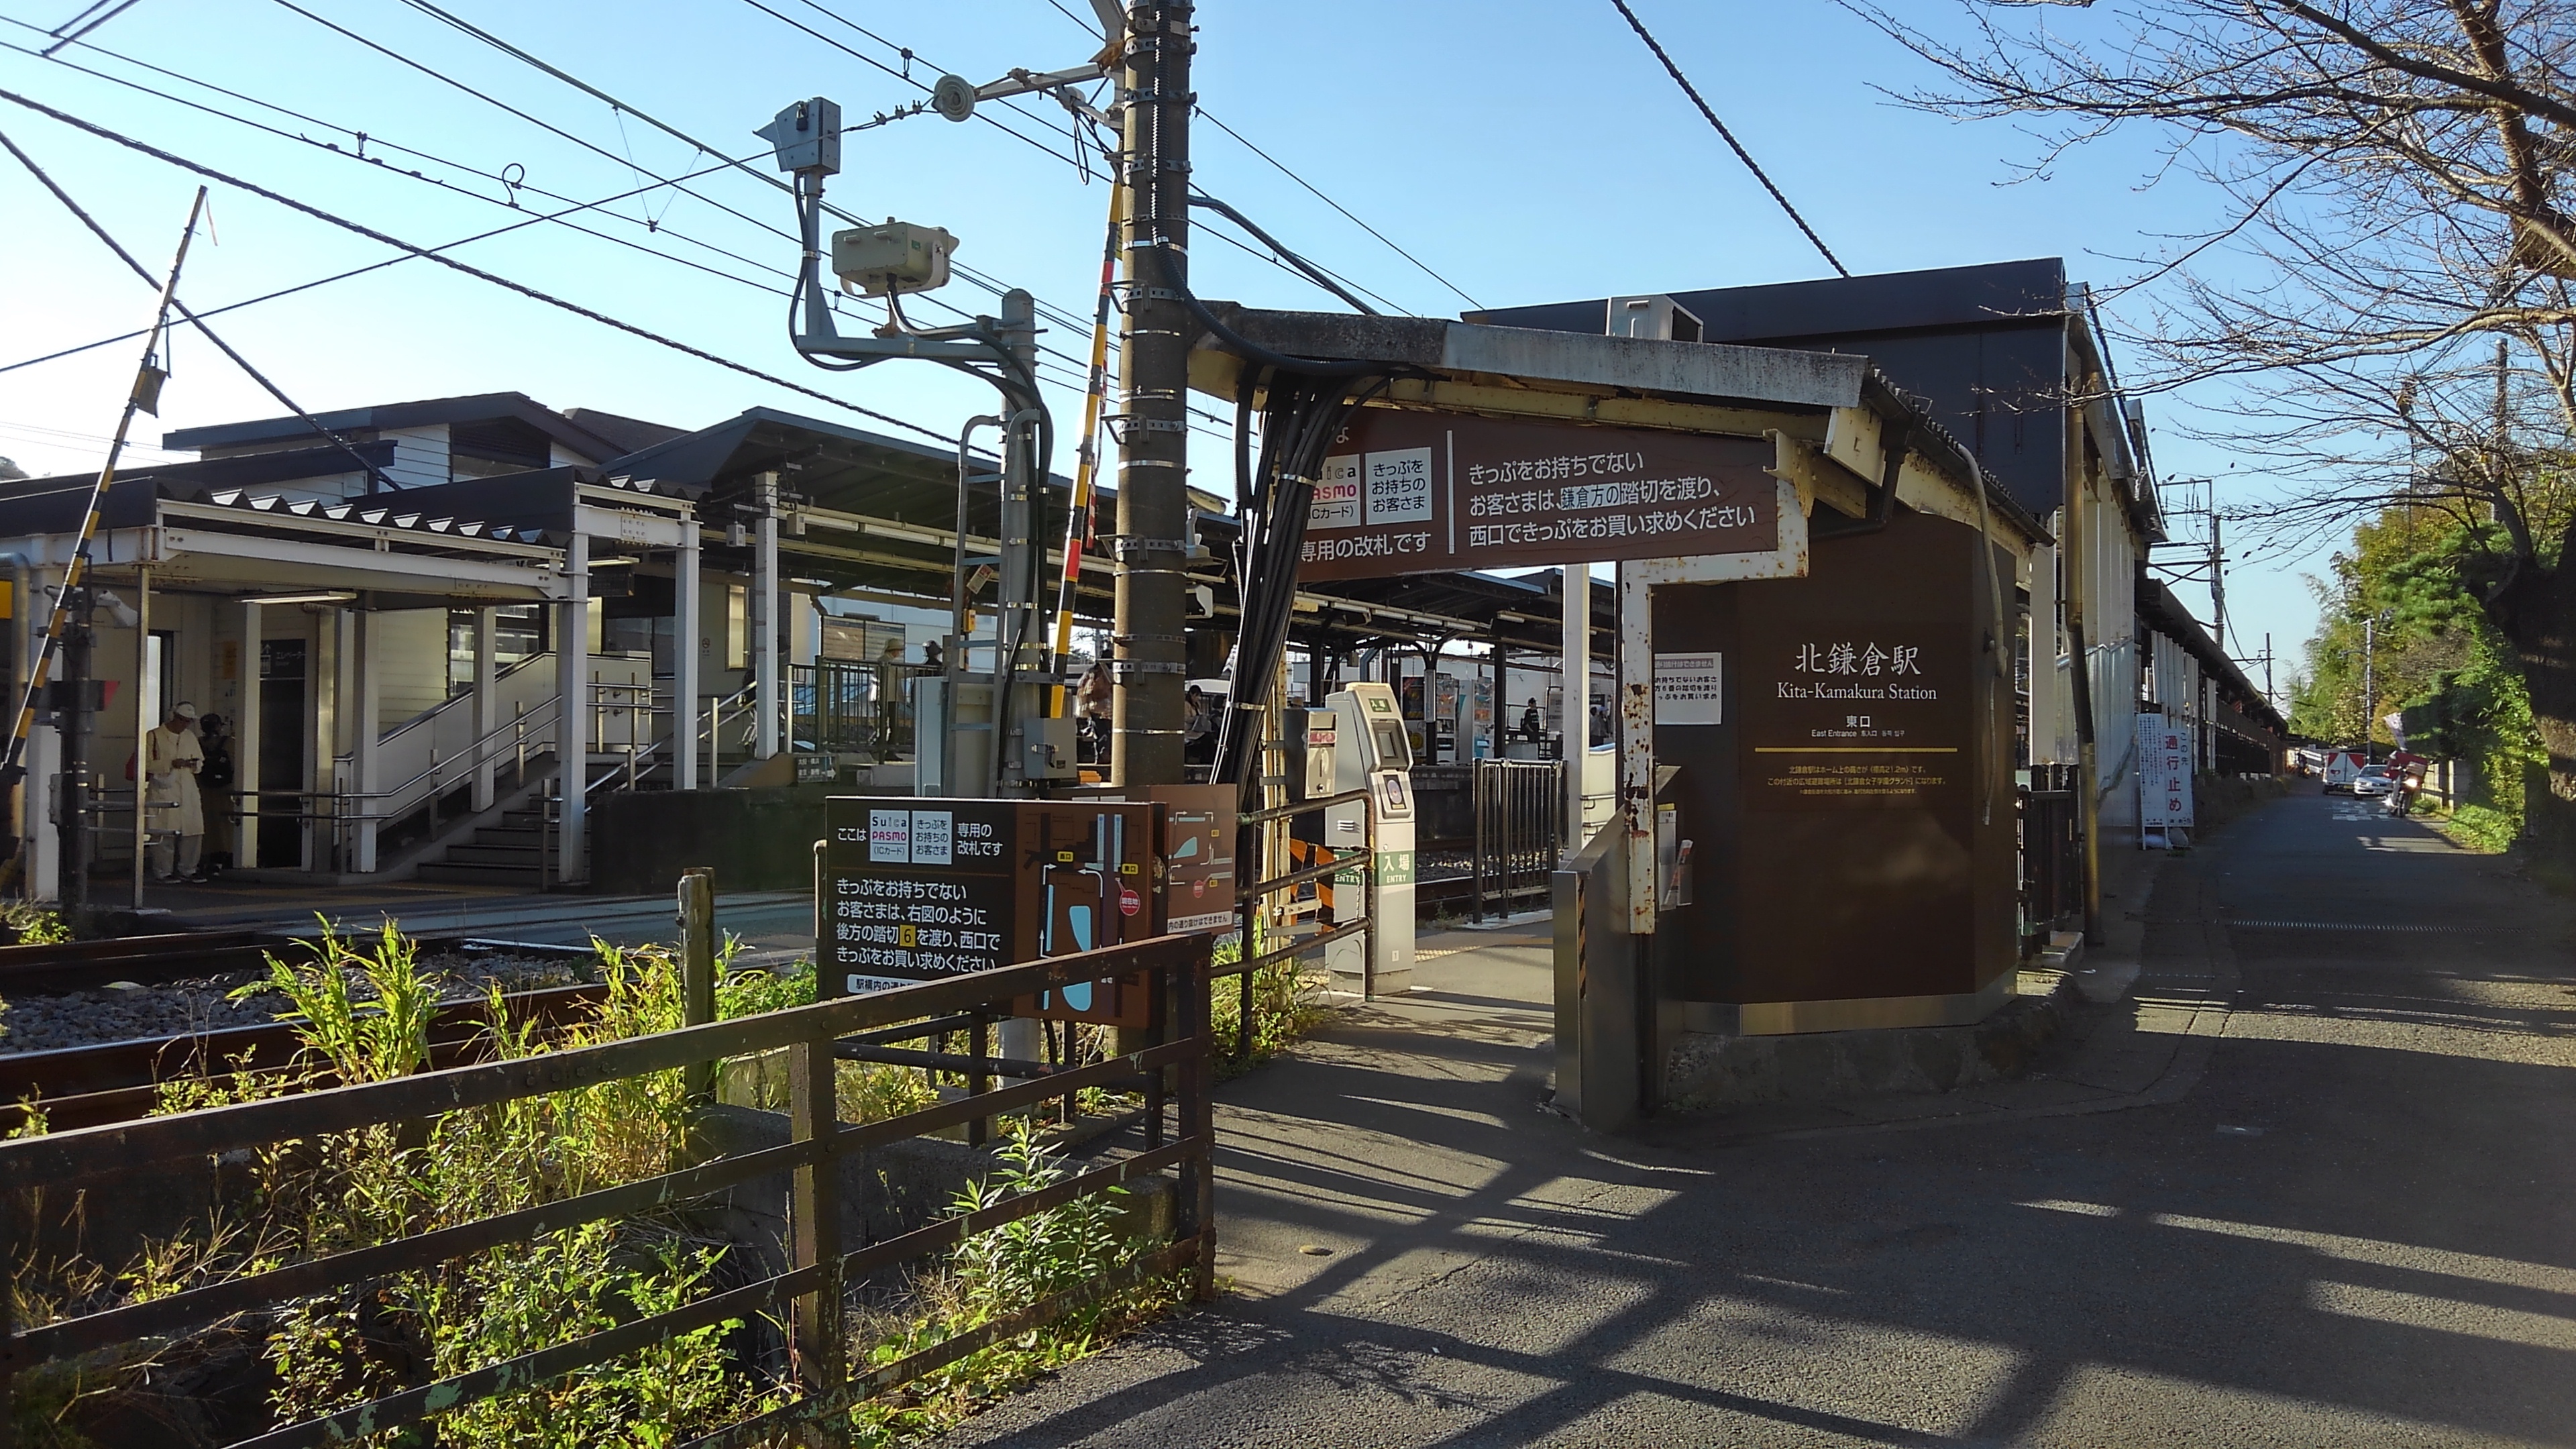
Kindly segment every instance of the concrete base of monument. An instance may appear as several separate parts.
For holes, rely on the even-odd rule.
[[[1664,1099],[1668,1111],[1708,1111],[1760,1103],[1828,1101],[1890,1093],[1942,1092],[2022,1075],[2043,1043],[2058,1035],[2079,1003],[2078,992],[2064,975],[2033,980],[2037,993],[2010,997],[1981,1020],[1969,1024],[1859,1029],[1759,1035],[1685,1031],[1665,1064]]]

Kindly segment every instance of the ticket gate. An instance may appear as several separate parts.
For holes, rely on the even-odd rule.
[[[1404,719],[1391,686],[1363,681],[1326,697],[1334,719],[1333,794],[1367,789],[1366,798],[1331,807],[1325,815],[1325,844],[1341,853],[1373,849],[1374,859],[1363,890],[1358,872],[1336,877],[1337,923],[1365,915],[1371,930],[1324,948],[1336,989],[1358,991],[1365,982],[1375,995],[1398,994],[1409,990],[1415,950],[1416,809],[1409,777],[1413,761]]]

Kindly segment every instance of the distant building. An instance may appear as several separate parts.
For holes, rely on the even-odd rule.
[[[2280,718],[2160,585],[2141,585],[2151,546],[2167,539],[2142,407],[2120,392],[2084,286],[2068,282],[2062,260],[2041,259],[1761,286],[1719,288],[1489,310],[1467,314],[1470,321],[1555,330],[1647,334],[1708,342],[1863,354],[1898,387],[1923,399],[1931,415],[2059,540],[2036,553],[2022,585],[2038,639],[2024,644],[2023,764],[2075,764],[2078,760],[2075,629],[2080,625],[2097,749],[2095,786],[2105,846],[2139,843],[2134,724],[2142,700],[2161,703],[2202,723],[2205,768],[2253,758],[2249,748],[2222,741],[2261,737],[2277,751]]]

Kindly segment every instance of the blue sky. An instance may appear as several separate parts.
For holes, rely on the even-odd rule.
[[[1410,310],[1438,316],[1482,305],[1802,279],[1827,270],[1604,0],[1369,3],[1206,4],[1193,85],[1207,110],[1455,284],[1443,285],[1215,126],[1196,128],[1197,181],[1334,271]],[[538,190],[590,201],[715,160],[394,0],[296,0],[305,9],[427,68],[412,69],[274,0],[143,0],[93,35],[96,45],[310,117],[299,120],[74,46],[60,57],[278,126],[273,136],[11,50],[0,50],[0,85],[420,244],[440,244],[554,207]],[[1826,0],[1750,5],[1633,0],[1639,13],[1849,267],[1862,273],[2061,254],[2075,277],[2111,285],[2142,255],[2215,215],[2214,199],[2179,176],[2147,188],[2148,137],[2116,138],[2038,181],[2012,182],[2035,143],[2008,125],[1951,123],[1891,104],[1881,92],[1927,80],[1921,64]],[[849,54],[741,0],[681,4],[449,0],[450,10],[735,157],[762,149],[750,132],[793,98],[831,96],[854,120],[920,94],[860,56],[924,78],[1072,65],[1097,45],[1049,0],[964,0],[938,6],[759,0],[859,54]],[[217,328],[309,409],[501,389],[691,427],[759,402],[881,428],[826,403],[674,353],[425,262],[413,261],[217,319]],[[634,247],[544,224],[459,249],[459,259],[944,434],[991,402],[982,388],[922,366],[836,377],[802,366],[784,345],[784,298],[669,258],[772,285],[794,261],[787,199],[750,177],[718,173],[681,195],[657,189],[587,223]],[[962,238],[959,262],[1036,294],[1062,316],[1043,340],[1076,358],[1085,352],[1108,189],[1071,163],[1060,111],[1039,101],[1001,128],[922,116],[849,138],[830,199],[856,213],[942,225]],[[147,321],[153,296],[12,164],[0,164],[0,364],[95,340]],[[181,294],[202,310],[389,256],[382,246],[217,184],[215,244],[194,252]],[[153,267],[165,264],[194,182],[182,171],[3,104],[0,124]],[[132,371],[131,343],[0,375],[0,451],[38,473],[94,467]],[[2229,583],[2237,647],[2294,657],[2315,616],[2300,576],[2313,558],[2244,561]],[[275,405],[200,341],[182,336],[159,430],[275,413]],[[1267,262],[1204,235],[1193,248],[1196,289],[1261,305],[1336,305]],[[80,0],[0,0],[0,43],[37,48]],[[2168,478],[2217,474],[2251,497],[2226,457],[2161,428],[2156,451]],[[1199,443],[1209,485],[1224,487],[1222,442],[1213,423]],[[1076,417],[1075,365],[1057,365],[1059,418]],[[2150,401],[2150,420],[2184,421],[2187,396]],[[989,311],[989,296],[960,281],[944,297]],[[2104,23],[2088,11],[2053,11],[2061,28]],[[497,174],[523,185],[514,215]],[[449,79],[528,113],[509,115]]]

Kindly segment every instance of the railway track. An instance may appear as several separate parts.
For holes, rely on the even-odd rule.
[[[145,1116],[158,1101],[161,1084],[181,1077],[285,1072],[295,1066],[301,1040],[293,1023],[268,1023],[0,1055],[0,1133],[18,1129],[29,1119],[31,1103],[53,1131],[101,1125]],[[95,941],[0,947],[0,1000],[94,990],[120,982],[146,988],[262,969],[269,955],[301,950],[310,936],[282,932],[230,931],[144,935]],[[472,1062],[487,1045],[490,1025],[485,1001],[468,999],[439,1006],[429,1035],[434,1067]],[[506,994],[505,1008],[513,1025],[534,1018],[549,1030],[568,1025],[595,1005],[605,988],[579,983]],[[424,948],[485,948],[587,956],[590,947],[491,939],[460,929],[415,933]],[[1424,920],[1464,913],[1472,887],[1468,877],[1426,879],[1417,886],[1417,909]]]
[[[158,1100],[161,1083],[183,1077],[275,1073],[295,1068],[302,1043],[294,1022],[268,1023],[0,1056],[0,1134],[23,1127],[33,1112],[41,1112],[49,1130],[65,1130],[131,1120],[148,1114]],[[477,1061],[488,1048],[491,1024],[487,1000],[463,1000],[437,1007],[429,1031],[431,1066],[443,1068]],[[502,999],[506,1018],[513,1026],[533,1020],[552,1032],[584,1018],[606,994],[603,986],[587,983],[506,994]]]
[[[233,932],[160,934],[41,945],[20,944],[0,947],[0,1001],[23,995],[46,995],[98,988],[120,980],[147,986],[261,968],[266,954],[291,947],[293,937],[237,930]]]
[[[52,1131],[99,1125],[145,1116],[157,1102],[161,1083],[182,1077],[284,1072],[294,1067],[302,1043],[293,1022],[267,1022],[0,1055],[0,1134],[21,1128],[39,1111]],[[26,1001],[120,986],[148,989],[262,971],[270,955],[304,956],[310,938],[281,932],[231,931],[157,934],[88,941],[0,947],[0,1000]],[[437,1007],[429,1035],[433,1065],[443,1067],[473,1061],[489,1040],[488,1002],[470,998]],[[503,1002],[512,1025],[534,1019],[552,1032],[591,1010],[605,989],[592,983],[509,992]],[[589,955],[589,948],[481,940],[465,932],[427,932],[415,937],[429,950],[486,947],[522,954]]]

